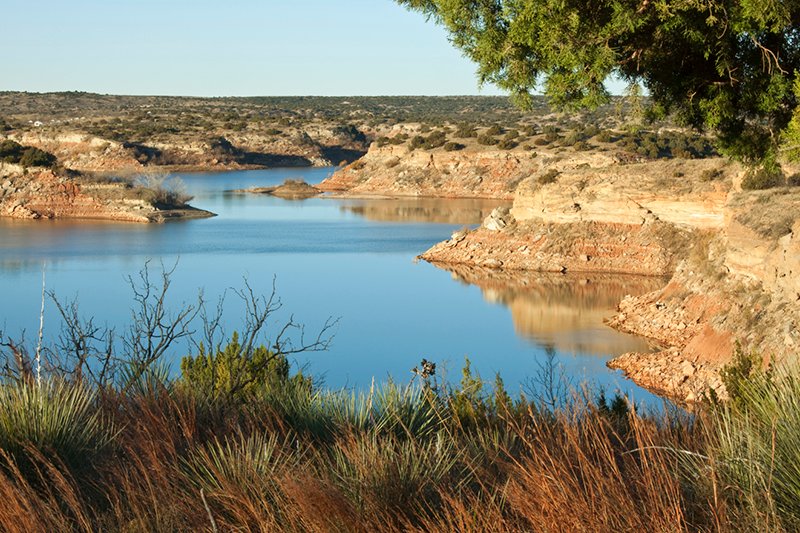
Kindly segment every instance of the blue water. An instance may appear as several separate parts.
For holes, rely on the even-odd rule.
[[[274,281],[283,304],[265,341],[291,316],[305,325],[309,337],[331,317],[339,319],[331,348],[325,352],[299,355],[295,362],[334,387],[367,388],[373,379],[406,382],[422,357],[436,361],[445,380],[458,381],[465,356],[485,379],[499,372],[512,392],[528,386],[550,351],[574,384],[584,380],[612,389],[621,388],[648,402],[653,397],[604,366],[609,357],[626,351],[648,349],[643,341],[613,331],[602,324],[602,317],[612,314],[614,302],[625,294],[655,289],[654,282],[622,278],[596,281],[556,279],[552,288],[546,277],[525,288],[497,281],[475,285],[457,280],[455,275],[413,258],[463,225],[477,224],[498,202],[470,200],[341,200],[323,197],[294,202],[268,196],[225,192],[235,189],[276,184],[290,177],[317,183],[332,171],[325,169],[281,169],[181,175],[197,206],[219,214],[215,218],[146,225],[102,222],[0,221],[0,329],[17,337],[23,329],[31,340],[38,329],[42,268],[46,271],[47,288],[63,299],[78,298],[82,314],[119,329],[129,322],[131,291],[125,277],[134,276],[149,260],[151,270],[177,263],[169,298],[173,307],[195,300],[199,289],[213,302],[229,288],[242,288],[245,277],[258,292],[268,294]],[[225,319],[227,333],[241,326],[242,304],[228,292]],[[58,319],[52,304],[47,307],[44,338],[52,340],[58,333]],[[186,348],[176,348],[170,356],[176,364]]]

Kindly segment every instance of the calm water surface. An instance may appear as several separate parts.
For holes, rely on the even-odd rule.
[[[137,273],[147,261],[178,264],[170,296],[174,305],[193,300],[201,288],[209,299],[217,299],[228,287],[241,288],[245,276],[254,288],[269,293],[274,279],[284,306],[276,318],[276,326],[292,315],[312,333],[330,317],[341,318],[330,351],[305,355],[296,360],[332,387],[368,387],[372,379],[408,381],[411,369],[424,357],[435,361],[451,381],[458,381],[465,355],[485,379],[499,371],[511,391],[524,387],[550,353],[554,355],[570,377],[632,392],[646,402],[653,397],[604,367],[609,357],[627,351],[648,349],[642,340],[613,331],[601,323],[622,296],[656,289],[659,280],[604,276],[574,277],[539,275],[507,276],[496,272],[462,268],[447,272],[413,258],[463,225],[479,223],[500,202],[472,200],[343,200],[322,198],[294,202],[266,196],[225,192],[234,189],[281,183],[285,178],[301,178],[316,184],[333,169],[274,169],[266,170],[182,175],[196,205],[220,215],[212,219],[145,225],[96,222],[0,221],[0,329],[16,334],[25,328],[32,339],[38,327],[42,265],[46,270],[48,288],[64,299],[78,297],[82,313],[118,327],[127,323],[131,291],[124,278]],[[225,316],[228,333],[235,329],[242,311],[240,302],[228,296]],[[46,317],[45,335],[56,336],[58,322],[50,304]]]

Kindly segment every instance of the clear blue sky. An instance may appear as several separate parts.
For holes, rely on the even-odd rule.
[[[51,91],[76,90],[104,93],[219,96],[240,95],[281,95],[500,94],[491,86],[479,93],[474,66],[449,44],[445,32],[416,13],[409,13],[391,0],[2,0],[0,44],[3,54],[0,90]]]

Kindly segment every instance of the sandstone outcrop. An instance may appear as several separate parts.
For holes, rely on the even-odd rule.
[[[610,363],[642,385],[685,403],[703,399],[711,388],[718,397],[727,395],[718,372],[729,361],[736,346],[763,354],[766,361],[800,356],[800,246],[797,235],[800,230],[800,193],[790,188],[758,192],[742,192],[738,187],[743,169],[720,159],[660,161],[628,164],[563,164],[551,173],[539,168],[516,185],[512,209],[492,212],[478,229],[458,232],[419,257],[449,269],[473,266],[511,271],[592,272],[673,276],[666,286],[643,295],[624,297],[609,324],[620,330],[649,338],[664,348],[656,352],[631,352]],[[333,177],[335,182],[353,190],[384,189],[388,176],[355,180],[351,171]]]
[[[30,169],[26,171],[14,165],[0,164],[0,216],[27,219],[53,219],[68,218],[99,219],[141,223],[160,222],[172,218],[197,218],[213,216],[212,213],[187,206],[175,209],[160,209],[138,197],[136,191],[126,189],[121,183],[95,182],[59,175],[48,169]]]

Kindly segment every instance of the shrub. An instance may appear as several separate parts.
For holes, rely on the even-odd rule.
[[[34,147],[29,147],[25,149],[19,162],[24,167],[45,167],[50,168],[56,164],[57,160],[56,156],[52,154]]]
[[[362,169],[366,167],[366,163],[363,159],[359,159],[350,164],[350,169],[356,171],[362,170]]]
[[[11,140],[0,141],[0,161],[16,164],[20,164],[24,167],[45,167],[49,168],[55,165],[57,161],[56,156],[52,154],[34,147],[27,147]]]
[[[24,147],[18,143],[12,140],[5,140],[0,142],[0,161],[11,163],[18,163],[23,154]]]
[[[475,127],[469,124],[460,124],[454,134],[454,137],[459,138],[473,138],[477,137],[477,132]]]
[[[800,173],[794,173],[787,178],[787,185],[790,186],[794,187],[796,186],[800,186]]]
[[[587,151],[591,149],[592,148],[590,144],[583,140],[576,142],[574,146],[572,147],[577,151]]]
[[[742,182],[742,188],[745,190],[763,190],[780,186],[785,185],[786,179],[782,172],[778,170],[767,169],[762,167],[758,169],[748,171]]]
[[[595,137],[598,142],[606,143],[610,143],[614,141],[612,133],[608,130],[601,130]]]
[[[493,146],[498,144],[500,142],[495,138],[486,134],[481,134],[477,139],[478,144],[486,146]]]
[[[542,174],[537,178],[537,182],[541,185],[551,184],[556,182],[560,172],[554,169],[551,169],[546,172]]]
[[[459,151],[465,148],[465,145],[455,142],[447,142],[444,146],[445,151]]]
[[[704,182],[714,181],[724,175],[723,169],[714,168],[716,169],[707,169],[702,172],[700,176],[700,180]]]
[[[431,150],[443,146],[447,141],[446,132],[438,130],[431,133],[424,141],[423,146],[426,150]]]
[[[424,146],[424,145],[426,141],[425,137],[418,135],[412,138],[409,144],[409,149],[413,151]]]
[[[242,400],[256,392],[263,392],[282,388],[291,382],[311,386],[311,381],[299,374],[290,377],[290,365],[285,355],[271,351],[263,345],[251,348],[240,344],[238,333],[234,332],[228,345],[210,352],[200,343],[198,355],[184,357],[181,361],[181,375],[180,384],[190,390],[208,398],[222,398]]]
[[[485,135],[490,136],[494,136],[502,134],[504,132],[503,128],[498,125],[494,125],[490,127],[489,127],[485,133]]]
[[[15,455],[22,453],[29,444],[44,454],[53,452],[58,459],[70,463],[83,463],[88,460],[87,455],[101,450],[111,442],[112,436],[111,427],[104,421],[96,404],[95,392],[81,386],[59,381],[53,382],[48,380],[39,385],[24,383],[0,385],[0,449]]]
[[[499,149],[500,148],[504,150],[510,150],[517,147],[518,143],[512,139],[503,138],[497,145]]]
[[[134,178],[133,182],[134,186],[149,192],[149,201],[154,205],[168,207],[184,207],[193,197],[186,192],[185,183],[178,177],[169,177],[165,175],[151,174],[144,174]]]

